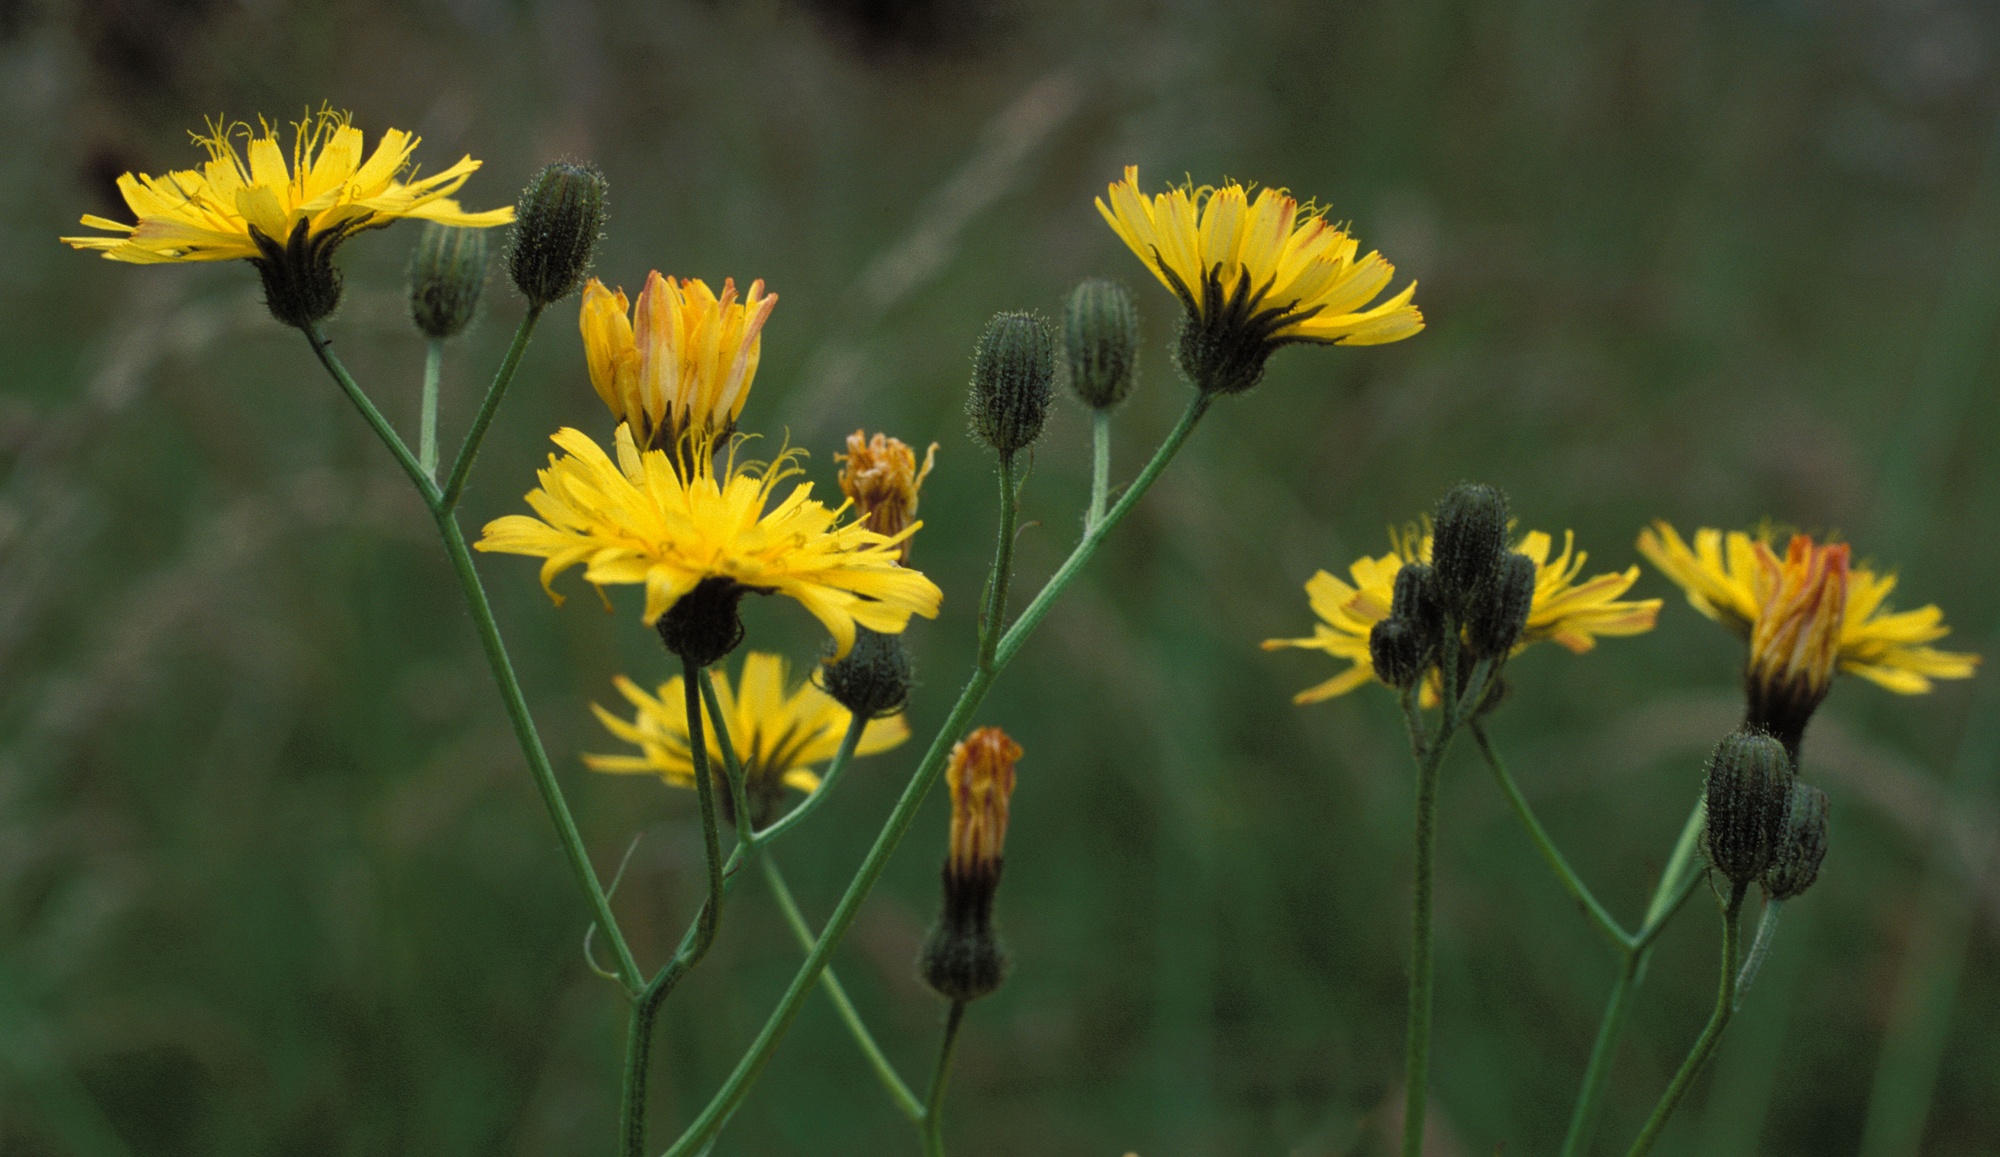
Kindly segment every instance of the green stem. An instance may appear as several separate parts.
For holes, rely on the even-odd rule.
[[[1669,1119],[1693,1081],[1712,1054],[1733,1013],[1738,961],[1739,939],[1738,920],[1748,885],[1734,884],[1725,909],[1721,972],[1716,1005],[1710,1019],[1666,1090],[1626,1157],[1641,1157],[1650,1152]]]
[[[980,648],[978,662],[982,669],[992,669],[996,647],[1003,631],[1007,600],[1012,570],[1011,564],[1018,523],[1018,487],[1016,482],[1014,454],[1002,455],[999,469],[1000,497],[999,537],[996,550],[996,558],[979,627]]]
[[[950,1008],[938,1057],[929,1088],[920,1125],[925,1157],[945,1157],[942,1137],[942,1109],[955,1049],[967,1004],[963,1001],[954,1001]]]
[[[1734,1008],[1740,1010],[1743,1001],[1758,975],[1773,943],[1785,901],[1767,898],[1761,913],[1751,946],[1737,978],[1734,999]]]
[[[755,840],[749,813],[750,803],[747,791],[747,780],[713,684],[712,672],[706,667],[700,670],[700,692],[717,738],[730,788],[739,848]]]
[[[1450,739],[1448,727],[1451,705],[1447,702],[1445,719],[1441,720],[1437,734],[1421,755],[1416,803],[1415,832],[1415,859],[1411,932],[1410,981],[1406,1047],[1405,1107],[1403,1157],[1421,1157],[1427,1104],[1428,1068],[1433,989],[1433,935],[1432,918],[1437,789],[1442,760]]]
[[[421,399],[419,446],[419,463],[427,477],[435,481],[437,461],[437,426],[440,382],[443,354],[443,341],[433,337],[427,344]]]
[[[817,788],[793,809],[778,820],[755,834],[751,842],[753,850],[768,844],[804,820],[819,807],[845,772],[866,729],[869,720],[860,716],[850,716],[849,725],[836,754],[823,775]]]
[[[725,891],[712,774],[708,764],[700,687],[706,670],[683,657],[684,701],[690,752],[701,818],[707,874],[708,894],[691,931],[693,936],[634,1002],[628,1034],[628,1048],[622,1083],[621,1110],[622,1157],[645,1157],[646,1089],[653,1031],[659,1010],[678,980],[700,962],[714,942],[725,898]]]
[[[454,509],[463,493],[474,459],[512,379],[542,311],[542,307],[531,305],[517,328],[512,342],[493,380],[458,453],[448,480],[438,501],[441,508],[447,511]]]
[[[1570,865],[1544,829],[1481,725],[1475,721],[1470,728],[1475,741],[1500,787],[1531,840],[1551,869],[1603,935],[1623,954],[1632,951],[1632,936],[1612,917]]]
[[[327,339],[318,325],[314,324],[301,330],[320,361],[391,453],[416,487],[428,507],[436,511],[438,500],[438,489],[399,435],[355,381],[332,351]]]
[[[1109,410],[1100,408],[1092,411],[1093,435],[1092,483],[1090,504],[1085,523],[1086,531],[1103,519],[1108,498],[1110,453],[1110,415]]]
[[[852,923],[866,894],[872,889],[946,763],[950,750],[993,682],[1102,542],[1133,508],[1179,449],[1209,404],[1207,394],[1197,392],[1175,428],[1099,525],[1092,527],[1001,639],[992,666],[974,671],[839,901],[817,942],[760,1031],[723,1085],[667,1153],[672,1157],[688,1157],[703,1150],[729,1118],[765,1065]]]
[[[597,924],[614,946],[619,977],[629,993],[640,993],[645,985],[644,977],[610,907],[609,898],[598,879],[530,713],[469,550],[454,516],[443,507],[438,489],[403,442],[333,353],[316,325],[303,331],[317,356],[409,476],[432,513],[463,594],[519,744],[552,819],[574,877],[586,895]]]
[[[821,982],[830,1000],[896,1107],[913,1121],[921,1122],[925,1118],[926,1108],[916,1097],[878,1045],[830,966],[822,973]],[[763,871],[781,912],[803,948],[810,952],[816,938],[798,906],[773,857],[767,853],[760,859]]]

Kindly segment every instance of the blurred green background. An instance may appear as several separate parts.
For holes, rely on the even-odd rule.
[[[9,0],[0,19],[0,1155],[608,1153],[624,1010],[579,952],[585,920],[421,506],[297,339],[264,316],[249,268],[130,269],[58,246],[81,211],[120,215],[113,177],[188,165],[202,118],[348,106],[364,130],[416,129],[427,167],[480,156],[466,204],[501,205],[546,160],[594,159],[614,188],[601,275],[635,290],[647,271],[767,281],[781,295],[745,426],[805,447],[825,488],[839,437],[859,425],[942,446],[916,559],[948,592],[944,616],[911,634],[925,680],[912,723],[928,736],[965,672],[994,516],[990,457],[961,434],[970,343],[994,310],[1054,307],[1075,279],[1112,274],[1139,293],[1148,329],[1146,379],[1117,424],[1116,471],[1127,478],[1184,402],[1165,353],[1175,311],[1089,205],[1127,162],[1150,184],[1238,176],[1312,195],[1420,282],[1429,331],[1391,348],[1285,351],[1257,391],[1222,405],[979,712],[1025,745],[1000,911],[1017,973],[969,1017],[946,1127],[954,1154],[1330,1155],[1380,1153],[1399,1118],[1411,778],[1391,700],[1376,687],[1312,709],[1287,702],[1334,664],[1255,644],[1308,626],[1302,581],[1369,551],[1463,477],[1505,486],[1525,527],[1576,529],[1596,568],[1624,568],[1644,521],[1837,531],[1904,577],[1900,605],[1943,604],[1963,646],[1988,650],[2000,604],[2000,419],[1992,337],[2000,312],[2000,18],[1978,0],[1406,0],[1402,3],[976,0],[377,1]],[[1804,771],[1835,798],[1833,849],[1820,884],[1794,906],[1767,973],[1659,1153],[1855,1155],[1875,1100],[1870,1157],[2000,1153],[1994,696],[1986,677],[1913,700],[1844,680],[1808,734]],[[1545,872],[1478,763],[1461,751],[1446,767],[1433,1154],[1553,1153],[1615,965]],[[1738,645],[1648,571],[1636,594],[1669,598],[1656,633],[1576,657],[1546,646],[1519,660],[1497,738],[1562,845],[1616,911],[1633,920],[1693,796],[1704,751],[1736,718]],[[553,610],[525,559],[481,559],[533,702],[602,872],[642,834],[616,902],[643,960],[663,960],[698,902],[701,860],[690,795],[583,771],[575,755],[609,746],[586,710],[621,670],[649,683],[668,671],[627,590],[607,616],[581,583]],[[661,1146],[735,1063],[799,956],[755,881],[661,1021],[653,1113]],[[917,1150],[823,1000],[814,997],[717,1154],[880,1155]],[[907,1076],[927,1072],[942,1011],[912,966],[935,896],[947,808],[935,797],[837,958],[840,972]],[[1662,941],[1614,1074],[1599,1152],[1621,1152],[1709,1010],[1718,924],[1699,895]],[[467,523],[516,510],[557,424],[603,427],[566,305],[543,328],[474,475]],[[399,276],[414,227],[352,242],[337,347],[395,420],[412,426],[423,347],[405,324]],[[782,855],[808,913],[823,919],[919,753],[916,745],[866,762]],[[1035,456],[1020,563],[1031,585],[1068,549],[1087,490],[1087,421],[1065,404]],[[483,319],[446,368],[446,443],[452,446],[522,307],[496,275]],[[752,606],[752,644],[808,661],[819,640],[796,605]]]

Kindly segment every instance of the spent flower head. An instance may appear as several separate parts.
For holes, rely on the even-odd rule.
[[[931,443],[920,467],[913,449],[903,441],[879,432],[871,438],[859,429],[846,438],[846,451],[833,456],[842,466],[838,479],[839,487],[860,513],[859,522],[878,533],[896,537],[913,524],[918,507],[920,487],[934,466],[938,443]],[[907,566],[912,539],[905,536],[901,542],[901,561]]]
[[[992,929],[993,902],[1001,874],[1011,798],[1016,782],[1015,768],[1023,749],[999,727],[979,727],[954,746],[947,772],[952,804],[949,849],[943,872],[943,903],[939,922],[926,940],[921,969],[932,988],[952,1001],[967,1002],[992,992],[1003,981],[1008,961]]]

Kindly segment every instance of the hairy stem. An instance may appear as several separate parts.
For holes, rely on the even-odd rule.
[[[942,1109],[959,1034],[967,1004],[962,1001],[954,1001],[950,1007],[938,1057],[927,1094],[920,1130],[922,1135],[925,1157],[945,1157],[942,1137]]]
[[[1738,921],[1746,890],[1746,884],[1734,884],[1725,909],[1721,967],[1716,1006],[1707,1024],[1669,1085],[1628,1153],[1628,1157],[1642,1157],[1650,1151],[1691,1084],[1711,1056],[1734,1011],[1739,942]]]
[[[435,481],[437,461],[437,427],[440,383],[443,355],[443,340],[432,337],[427,344],[421,399],[419,444],[419,463],[427,477]]]
[[[1108,498],[1110,454],[1110,414],[1107,409],[1099,408],[1092,411],[1093,456],[1092,461],[1092,486],[1090,502],[1085,523],[1086,530],[1094,527],[1103,518]]]
[[[981,615],[979,661],[980,668],[989,670],[993,668],[995,652],[1005,625],[1006,606],[1012,571],[1011,563],[1018,525],[1018,487],[1015,470],[1015,455],[1002,455],[999,469],[1000,491],[999,535],[994,566],[989,580],[986,604]]]
[[[542,311],[542,307],[530,305],[494,378],[455,459],[449,478],[442,491],[438,504],[446,511],[454,509],[461,497],[479,448],[509,386]]]

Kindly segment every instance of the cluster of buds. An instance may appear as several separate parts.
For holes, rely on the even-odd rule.
[[[952,808],[949,850],[943,870],[943,903],[939,921],[928,936],[921,957],[921,973],[935,992],[956,1003],[969,1002],[994,992],[1005,978],[1008,959],[992,928],[993,902],[1001,874],[1010,803],[1022,748],[999,727],[979,727],[954,747],[947,773]]]
[[[1429,563],[1409,561],[1397,571],[1390,615],[1372,628],[1369,643],[1373,667],[1383,682],[1402,691],[1411,688],[1445,661],[1446,640],[1457,638],[1461,666],[1450,675],[1461,680],[1470,670],[1463,660],[1504,661],[1522,637],[1533,603],[1538,571],[1534,561],[1508,547],[1508,515],[1505,497],[1494,487],[1464,483],[1445,495],[1434,512]]]
[[[1827,849],[1829,804],[1824,792],[1797,779],[1792,758],[1783,741],[1760,729],[1745,727],[1725,737],[1713,751],[1706,770],[1704,848],[1711,866],[1740,890],[1760,881],[1769,899],[1786,900],[1803,893],[1816,879]]]

